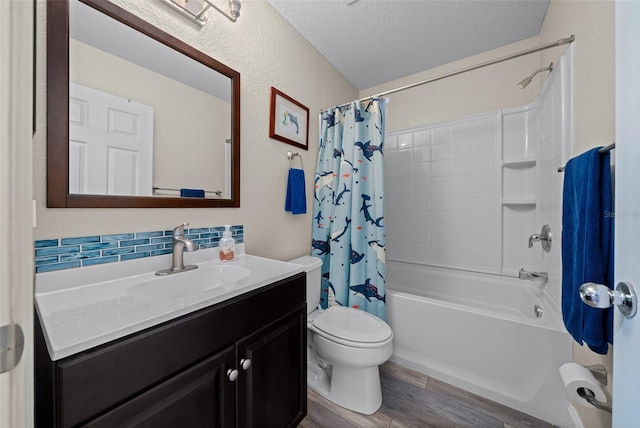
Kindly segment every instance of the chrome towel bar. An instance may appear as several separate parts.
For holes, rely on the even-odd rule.
[[[599,150],[599,153],[605,153],[610,151],[613,149],[615,149],[615,142],[613,143],[603,147]],[[561,166],[557,168],[557,172],[564,172],[565,168],[565,166]]]
[[[180,192],[180,189],[171,188],[155,187],[156,186],[152,187],[153,193],[155,193],[158,191],[171,191]],[[210,190],[204,190],[205,193],[212,193],[218,196],[222,196],[222,191],[220,190],[208,191]]]

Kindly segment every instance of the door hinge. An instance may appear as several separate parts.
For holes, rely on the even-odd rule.
[[[8,324],[0,327],[0,374],[11,370],[16,367],[20,360],[24,349],[24,334],[19,324]]]

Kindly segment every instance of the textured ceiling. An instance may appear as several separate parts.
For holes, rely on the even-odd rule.
[[[476,54],[538,35],[550,0],[359,0],[350,4],[345,0],[268,0],[279,13],[313,45],[359,90],[371,87]]]

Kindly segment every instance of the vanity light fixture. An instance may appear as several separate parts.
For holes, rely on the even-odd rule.
[[[228,3],[229,11],[226,12],[217,6],[210,0],[160,0],[164,3],[176,11],[197,23],[201,26],[204,26],[208,21],[208,10],[211,8],[215,9],[231,21],[235,23],[240,15],[241,4],[241,0],[229,0]]]

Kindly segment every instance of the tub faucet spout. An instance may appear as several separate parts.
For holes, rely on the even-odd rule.
[[[196,269],[198,265],[184,265],[183,254],[185,246],[188,251],[196,251],[197,249],[196,243],[184,236],[184,227],[189,225],[189,223],[185,223],[178,226],[173,229],[172,238],[172,248],[173,252],[172,257],[172,263],[170,268],[161,270],[156,272],[156,275],[163,276],[186,271]]]
[[[529,280],[534,281],[539,281],[543,283],[547,283],[548,279],[548,273],[546,272],[533,272],[525,271],[522,267],[519,272],[519,279]]]

